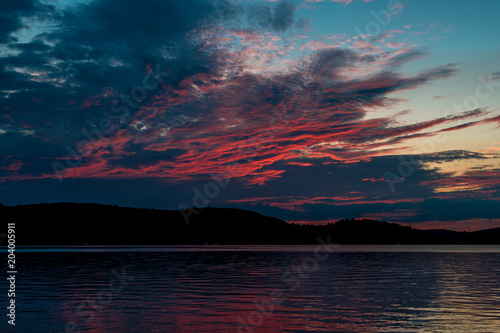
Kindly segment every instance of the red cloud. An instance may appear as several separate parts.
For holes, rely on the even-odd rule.
[[[441,131],[452,131],[487,122],[497,122],[500,116],[485,118],[488,112],[480,110],[403,125],[397,123],[397,115],[383,118],[365,119],[368,111],[397,105],[401,101],[387,96],[392,93],[417,88],[434,80],[445,79],[458,72],[450,66],[444,66],[425,71],[413,76],[403,76],[392,69],[421,56],[420,52],[407,50],[391,58],[382,60],[375,66],[382,69],[361,77],[349,73],[359,73],[365,65],[365,58],[354,53],[333,49],[319,51],[289,67],[286,71],[268,72],[264,71],[256,72],[249,67],[245,53],[249,49],[244,46],[233,52],[223,48],[213,51],[214,69],[186,76],[175,85],[163,84],[162,90],[142,105],[133,113],[127,127],[92,143],[92,152],[87,156],[81,156],[82,164],[67,170],[63,177],[80,178],[161,178],[173,181],[185,181],[217,174],[227,175],[227,169],[231,169],[230,177],[241,178],[250,185],[261,184],[282,175],[284,171],[273,167],[276,162],[292,160],[298,157],[313,158],[327,158],[340,163],[354,163],[378,156],[398,153],[406,148],[397,145],[416,138],[435,135]],[[230,34],[252,42],[260,42],[267,38],[246,30],[232,30]],[[81,103],[82,107],[104,105],[97,95]],[[132,158],[147,154],[156,154],[154,160]],[[451,126],[441,130],[431,130],[435,126],[447,124]],[[41,178],[56,178],[57,174],[43,174]],[[455,124],[468,119],[468,124]]]

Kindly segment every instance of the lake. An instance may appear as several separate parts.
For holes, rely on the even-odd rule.
[[[16,332],[283,332],[500,332],[500,246],[343,246],[156,246],[138,247],[128,246],[92,247],[22,247],[17,249]],[[0,331],[13,332],[4,315]]]

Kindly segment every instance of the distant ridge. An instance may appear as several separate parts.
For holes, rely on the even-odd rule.
[[[357,220],[343,220],[323,226],[290,224],[277,218],[262,215],[252,211],[233,208],[198,208],[199,214],[190,216],[190,224],[186,223],[180,211],[168,210],[128,208],[109,205],[85,203],[38,204],[11,206],[0,205],[0,215],[3,221],[16,222],[16,245],[184,245],[207,244],[231,245],[248,244],[317,244],[317,237],[325,239],[330,234],[332,242],[342,244],[500,244],[500,228],[469,232],[459,232],[441,229],[429,230],[420,230],[398,224],[365,219]]]

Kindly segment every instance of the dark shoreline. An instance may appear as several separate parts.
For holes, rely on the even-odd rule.
[[[77,245],[162,245],[308,245],[318,244],[318,237],[329,243],[348,245],[381,245],[385,244],[424,245],[430,244],[455,245],[500,245],[500,228],[469,232],[459,232],[447,230],[421,230],[393,223],[365,219],[357,220],[351,219],[325,225],[303,225],[291,224],[276,218],[262,215],[255,212],[233,208],[197,208],[198,214],[192,214],[189,225],[184,221],[182,211],[129,208],[110,205],[79,203],[53,203],[11,206],[0,206],[0,216],[8,222],[16,222],[17,246],[54,245],[68,246]]]

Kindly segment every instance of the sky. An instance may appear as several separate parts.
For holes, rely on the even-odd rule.
[[[500,227],[500,76],[499,1],[490,0],[397,1],[375,0],[244,1],[232,0],[135,1],[131,0],[19,0],[0,3],[0,202],[9,205],[49,202],[91,202],[143,208],[185,209],[189,220],[190,206],[238,207],[285,219],[289,222],[324,224],[344,218],[373,218],[426,229],[474,230]]]

